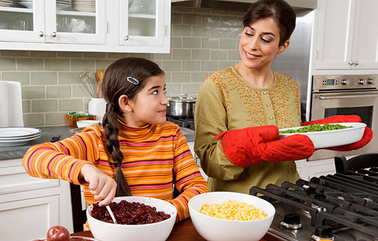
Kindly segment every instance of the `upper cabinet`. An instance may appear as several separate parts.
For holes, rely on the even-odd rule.
[[[56,51],[120,52],[161,53],[168,53],[170,49],[170,14],[171,6],[169,0],[119,0],[115,1],[95,0],[0,0],[0,49]]]
[[[378,69],[378,26],[376,23],[376,12],[378,8],[378,0],[318,0],[317,17],[317,32],[315,69],[322,70],[328,70],[347,69],[351,70],[374,69]]]

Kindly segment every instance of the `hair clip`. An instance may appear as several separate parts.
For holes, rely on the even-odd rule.
[[[133,77],[127,77],[127,81],[132,84],[137,85],[139,84],[139,80]]]

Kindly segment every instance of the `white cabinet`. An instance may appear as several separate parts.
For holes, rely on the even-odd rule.
[[[43,179],[30,177],[24,169],[21,163],[21,159],[14,159],[12,160],[0,160],[0,240],[9,240],[16,241],[33,240],[39,238],[45,238],[47,231],[51,226],[57,225],[66,226],[72,233],[72,223],[71,208],[69,189],[69,183],[55,179]],[[21,228],[23,232],[15,232]]]
[[[170,47],[170,17],[171,5],[169,0],[117,0],[112,1],[98,0],[89,1],[71,0],[67,6],[61,0],[35,0],[28,2],[20,0],[14,0],[9,3],[0,3],[0,49],[56,51],[113,52],[169,53]]]
[[[317,33],[315,65],[315,70],[326,70],[347,69],[351,70],[370,69],[374,69],[378,68],[378,26],[376,23],[376,12],[378,8],[378,0],[318,0],[318,6],[316,12],[316,29]]]

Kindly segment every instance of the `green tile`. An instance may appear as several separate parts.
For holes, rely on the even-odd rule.
[[[131,53],[130,56],[131,57],[143,58],[148,59],[150,60],[151,58],[151,54],[149,53]]]
[[[173,49],[173,60],[188,60],[192,59],[191,54],[191,50],[189,49]]]
[[[200,85],[195,83],[191,84],[182,84],[182,89],[183,89],[185,94],[191,94],[189,95],[195,94],[197,95],[199,91],[200,87]]]
[[[238,41],[234,39],[220,39],[220,48],[223,49],[237,49],[239,41]]]
[[[213,8],[212,11],[213,14],[215,14],[228,15],[229,13],[229,11],[224,9],[218,8],[220,9],[216,8]]]
[[[16,60],[13,58],[0,58],[0,70],[6,71],[9,70],[16,70]]]
[[[235,61],[220,61],[219,64],[219,68],[220,70],[223,69],[230,67],[235,65]]]
[[[17,70],[20,71],[26,70],[29,71],[43,70],[43,59],[41,58],[17,58]]]
[[[43,86],[36,86],[38,87],[32,86],[22,86],[22,98],[25,99],[36,99],[45,98],[45,87]]]
[[[65,100],[59,100],[59,111],[64,111],[68,112],[75,111],[82,111],[84,110],[83,105],[83,99],[69,99]],[[87,109],[86,107],[85,109]]]
[[[168,72],[165,72],[165,83],[172,83],[172,73]]]
[[[66,113],[67,112],[62,113],[56,112],[58,113],[47,113],[45,114],[46,124],[44,125],[49,126],[57,126],[68,125],[68,123],[65,115]]]
[[[200,14],[184,14],[183,17],[183,24],[194,25],[201,25],[202,23],[202,15]]]
[[[241,36],[242,28],[229,28],[229,37],[232,38],[238,38],[238,40]]]
[[[30,51],[30,56],[33,57],[55,57],[57,56],[57,52],[53,51]]]
[[[172,10],[176,12],[193,12],[193,8],[184,6],[179,6],[175,5],[177,6],[172,6]]]
[[[85,70],[94,71],[95,69],[94,60],[80,59],[71,59],[71,70],[74,71],[80,71]]]
[[[5,56],[18,57],[29,57],[29,51],[25,51],[13,50],[2,50],[1,52],[1,56]]]
[[[40,127],[44,126],[44,114],[24,114],[23,116],[24,122],[24,126],[29,127]]]
[[[189,83],[190,81],[190,72],[176,72],[172,73],[172,83]]]
[[[202,41],[202,48],[208,48],[212,49],[219,48],[220,43],[221,39],[217,38],[203,38]]]
[[[107,53],[101,52],[84,52],[83,55],[84,58],[90,58],[105,59],[107,57]]]
[[[79,77],[81,72],[59,72],[58,75],[58,84],[81,84]]]
[[[201,61],[201,71],[215,71],[219,70],[218,65],[218,61]]]
[[[209,50],[201,49],[193,49],[192,52],[192,59],[195,60],[208,60],[210,57],[210,52]]]
[[[181,61],[163,61],[162,68],[163,66],[163,70],[168,71],[181,71]]]
[[[50,112],[57,111],[57,100],[32,100],[31,107],[32,112]]]
[[[171,30],[172,30],[171,32],[172,36],[191,36],[192,31],[192,27],[191,26],[177,25],[173,25]]]
[[[183,41],[183,47],[186,48],[201,48],[201,38],[193,38],[187,37],[189,38],[184,38]]]
[[[171,37],[171,49],[174,48],[182,48],[183,44],[182,45],[183,39],[182,37]]]
[[[199,71],[200,69],[200,61],[183,61],[182,64],[182,70],[185,71]]]
[[[108,58],[116,59],[128,57],[131,55],[128,53],[108,53]]]
[[[74,98],[79,97],[83,97],[90,98],[91,96],[88,92],[83,85],[77,85],[73,86],[73,88],[72,97]]]
[[[30,108],[31,110],[30,105],[31,101],[27,100],[22,100],[22,107],[23,113],[30,113]]]
[[[46,98],[70,98],[71,96],[71,87],[69,86],[47,86],[46,89]]]
[[[210,37],[211,31],[211,27],[207,26],[193,26],[193,36],[202,37]]]
[[[192,72],[191,75],[191,83],[202,83],[209,75],[209,73],[207,72]]]
[[[234,27],[242,26],[240,20],[239,22],[238,17],[230,16],[221,16],[220,23],[221,26]]]
[[[172,83],[168,83],[166,87],[166,90],[167,96],[177,96],[181,94],[181,84]]]
[[[203,16],[203,25],[208,26],[220,26],[220,16],[215,16],[211,15],[209,16]]]
[[[239,61],[241,59],[240,54],[238,49],[236,50],[228,50],[228,60],[235,60]]]
[[[96,70],[99,69],[104,69],[104,70],[111,64],[116,60],[96,60],[95,64]]]
[[[32,72],[31,75],[31,84],[34,85],[54,85],[58,83],[57,78],[57,73],[55,72]]]
[[[227,50],[211,50],[210,53],[210,59],[213,60],[227,60]]]
[[[167,54],[152,54],[152,59],[153,61],[160,60],[171,60],[172,56],[173,55],[169,53]]]
[[[70,69],[70,63],[69,59],[54,59],[48,58],[46,59],[45,60],[46,70],[63,71],[71,70]]]
[[[211,29],[211,37],[216,38],[216,37],[221,38],[227,38],[228,36],[228,28],[220,27],[215,27]]]
[[[81,58],[83,57],[83,53],[81,52],[69,52],[63,51],[65,52],[57,52],[57,56],[59,57],[70,58]]]
[[[9,81],[17,81],[21,83],[21,85],[26,85],[30,84],[29,77],[29,72],[3,72],[2,75],[2,80]]]
[[[183,22],[183,15],[182,13],[178,13],[172,12],[171,15],[171,24],[182,24]]]

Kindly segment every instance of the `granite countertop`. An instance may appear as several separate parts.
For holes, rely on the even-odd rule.
[[[40,143],[49,142],[53,141],[53,138],[59,136],[59,140],[62,140],[72,135],[71,130],[73,131],[75,128],[68,126],[59,126],[57,127],[41,127],[42,132],[42,136],[40,138],[27,143],[27,144],[19,146],[0,146],[0,160],[14,159],[18,159],[23,157],[26,152],[30,147]],[[195,131],[185,128],[180,128],[186,138],[188,142],[193,142],[195,135]]]

